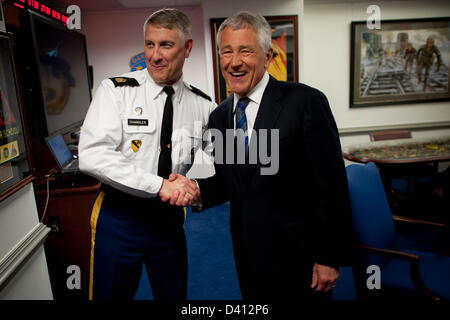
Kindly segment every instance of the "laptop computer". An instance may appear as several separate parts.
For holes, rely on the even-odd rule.
[[[58,134],[47,137],[45,140],[47,144],[51,151],[62,173],[71,172],[75,172],[79,170],[78,163],[78,158],[72,154],[72,153],[63,138],[62,134]]]

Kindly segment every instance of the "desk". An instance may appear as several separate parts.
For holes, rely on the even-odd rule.
[[[57,220],[61,229],[60,233],[50,233],[44,245],[46,254],[54,298],[58,300],[75,299],[88,300],[89,284],[90,240],[90,213],[92,204],[100,185],[98,181],[81,173],[77,173],[75,177],[68,175],[60,175],[50,181],[50,195],[46,214],[44,220],[45,224],[50,225]],[[71,265],[76,265],[80,267],[81,275],[81,289],[68,289],[66,283],[69,275],[66,268]],[[39,216],[42,217],[47,195],[46,188],[46,180],[35,182],[35,192]]]
[[[362,163],[373,162],[376,164],[397,164],[420,163],[431,162],[436,163],[442,161],[450,161],[450,137],[433,139],[412,139],[390,140],[389,142],[383,141],[372,142],[367,144],[357,145],[348,147],[343,150],[343,157],[348,160]]]

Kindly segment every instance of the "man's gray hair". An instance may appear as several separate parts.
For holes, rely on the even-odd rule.
[[[227,27],[229,27],[235,30],[243,29],[248,27],[252,27],[256,32],[258,36],[259,43],[263,51],[266,52],[272,47],[272,31],[270,26],[266,19],[262,15],[253,13],[246,11],[240,11],[229,17],[221,24],[217,33],[216,42],[219,47],[220,52],[220,41],[223,30]]]
[[[192,28],[190,20],[188,16],[184,13],[176,9],[172,8],[165,8],[155,12],[149,16],[144,24],[144,36],[148,25],[151,24],[155,26],[164,28],[169,29],[178,28],[185,41],[192,38]]]

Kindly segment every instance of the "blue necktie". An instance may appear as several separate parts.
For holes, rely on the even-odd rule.
[[[245,110],[250,100],[247,96],[243,98],[239,99],[236,109],[236,130],[240,129],[243,130],[244,134],[244,150],[239,150],[241,151],[236,150],[236,152],[245,152],[245,164],[239,164],[239,169],[240,167],[242,174],[243,172],[244,176],[247,170],[248,154],[248,131],[247,120],[245,112]],[[237,145],[237,147],[241,147],[241,145]]]

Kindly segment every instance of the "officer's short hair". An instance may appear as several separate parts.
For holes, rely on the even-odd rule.
[[[256,32],[258,36],[259,43],[263,51],[266,52],[272,47],[272,33],[271,28],[269,24],[265,18],[261,14],[256,14],[246,11],[240,11],[229,17],[221,24],[217,33],[216,42],[218,45],[220,52],[220,42],[222,33],[225,28],[229,27],[235,30],[243,29],[248,27],[252,27]]]
[[[149,16],[144,24],[144,34],[145,36],[146,29],[149,24],[159,27],[170,29],[177,28],[180,30],[182,37],[185,41],[192,38],[192,28],[190,20],[188,16],[184,13],[176,9],[172,8],[165,8],[155,12]]]

